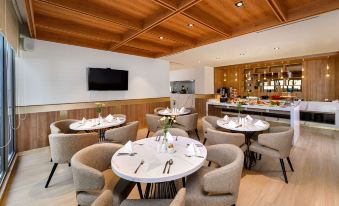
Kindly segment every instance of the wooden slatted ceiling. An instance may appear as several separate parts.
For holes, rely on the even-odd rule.
[[[28,19],[28,24],[31,37],[44,40],[80,46],[155,58],[171,54],[199,46],[219,41],[296,20],[334,10],[339,8],[339,0],[243,0],[244,6],[239,8],[234,5],[238,0],[107,0],[25,0]],[[194,24],[193,28],[187,25]]]

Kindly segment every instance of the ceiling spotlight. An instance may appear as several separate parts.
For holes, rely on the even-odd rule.
[[[240,56],[244,56],[246,54],[244,53],[240,53]]]
[[[276,51],[280,49],[279,47],[275,47],[274,50],[276,50]]]
[[[192,27],[195,26],[191,23],[187,24],[188,27]]]
[[[160,36],[159,39],[162,40],[165,38],[162,36]]]
[[[236,3],[235,4],[236,7],[240,7],[244,6],[244,2],[242,1],[240,1]]]

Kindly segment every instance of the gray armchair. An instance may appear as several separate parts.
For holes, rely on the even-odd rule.
[[[120,206],[185,206],[185,200],[186,190],[187,189],[183,188],[179,190],[174,199],[131,199],[124,200]]]
[[[204,138],[203,144],[205,144],[207,140],[207,130],[208,128],[213,129],[215,129],[216,130],[218,126],[217,123],[218,120],[222,118],[215,116],[206,116],[202,118],[202,124],[203,128]]]
[[[80,120],[70,119],[65,119],[67,120],[62,120],[51,123],[50,126],[51,134],[63,133],[66,134],[73,133],[76,131],[71,130],[69,126],[73,123],[77,122]]]
[[[219,166],[218,168],[204,167],[192,175],[188,176],[186,190],[187,190],[186,197],[186,205],[191,206],[200,206],[211,205],[216,206],[235,205],[238,197],[241,176],[243,167],[244,155],[241,149],[236,146],[228,144],[222,144],[218,145],[207,146],[207,160],[215,162]]]
[[[293,128],[280,126],[278,127],[273,127],[269,129],[269,133],[260,134],[258,137],[258,142],[254,142],[249,146],[249,150],[263,155],[267,155],[275,158],[279,158],[282,170],[286,184],[288,181],[283,158],[286,158],[292,171],[294,171],[292,164],[289,157],[292,146],[292,143],[294,132]]]
[[[154,132],[153,133],[157,131],[161,128],[160,126],[160,122],[159,122],[161,118],[161,116],[154,114],[146,114],[146,121],[148,130],[146,138],[149,137],[150,132]]]
[[[51,158],[54,164],[45,186],[45,188],[48,188],[49,184],[58,165],[59,164],[61,164],[70,163],[71,161],[72,156],[77,152],[82,149],[93,144],[97,143],[99,137],[97,133],[92,133],[70,134],[65,134],[62,133],[58,134],[51,134],[49,135],[49,139],[51,154]]]
[[[194,113],[192,114],[191,114],[179,116],[176,117],[176,123],[173,124],[174,129],[175,128],[177,128],[187,131],[185,132],[195,131],[197,137],[200,142],[200,139],[198,134],[197,125],[198,117],[198,113]]]
[[[119,206],[123,200],[128,196],[130,192],[133,188],[135,184],[131,182],[121,179],[115,175],[111,169],[110,170],[111,159],[113,155],[122,145],[111,143],[103,143],[101,144],[95,144],[81,150],[74,155],[71,160],[72,166],[73,177],[78,205],[84,206],[91,205],[97,197],[101,195],[105,190],[109,190],[113,196],[113,205]]]
[[[108,141],[115,143],[124,144],[128,142],[129,140],[134,141],[136,140],[139,124],[139,122],[137,121],[132,121],[134,122],[130,122],[121,127],[119,127],[107,130],[105,133],[105,140]]]
[[[185,131],[181,129],[177,128],[169,128],[169,130],[168,130],[172,136],[178,136],[189,137],[188,133]],[[164,135],[164,131],[162,128],[160,131],[159,129],[156,133],[155,132],[153,136],[162,136]]]

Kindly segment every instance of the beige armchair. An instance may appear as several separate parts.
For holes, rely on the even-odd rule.
[[[51,123],[50,126],[51,134],[63,133],[66,134],[73,133],[76,131],[71,130],[69,126],[73,123],[74,123],[80,120],[69,119],[65,119],[67,120],[62,120]]]
[[[124,144],[128,142],[129,140],[134,141],[136,140],[139,124],[139,122],[137,121],[132,121],[134,122],[130,122],[121,127],[119,127],[107,130],[105,133],[105,140],[108,141],[115,143]]]
[[[73,155],[80,150],[90,145],[97,143],[99,138],[97,133],[93,133],[71,134],[65,134],[61,133],[59,134],[51,134],[49,135],[49,139],[51,154],[51,158],[54,163],[50,174],[46,183],[45,188],[48,188],[49,184],[58,165],[59,164],[61,164],[70,163]]]
[[[293,172],[294,170],[292,164],[289,157],[292,146],[292,143],[294,132],[293,128],[280,126],[278,127],[273,127],[269,129],[269,133],[260,134],[258,137],[258,142],[252,142],[248,149],[252,152],[258,153],[263,155],[267,155],[275,158],[279,158],[282,170],[286,184],[288,181],[283,158],[286,158],[290,167]]]
[[[185,206],[185,200],[186,190],[185,188],[181,188],[178,192],[173,200],[171,199],[130,199],[124,200],[120,206]]]
[[[204,138],[203,144],[205,144],[207,140],[207,130],[208,128],[212,129],[216,129],[218,127],[217,122],[217,121],[222,118],[215,116],[206,116],[202,118],[202,124],[203,128]]]
[[[247,146],[245,142],[245,135],[241,133],[234,133],[219,131],[214,129],[208,128],[207,127],[207,131],[206,135],[208,143],[208,145],[227,144],[232,144],[242,149],[242,151],[246,151],[247,150]]]
[[[207,159],[214,162],[219,166],[218,168],[204,167],[192,175],[188,176],[186,188],[187,191],[186,196],[186,205],[191,206],[207,205],[216,206],[235,205],[238,197],[241,176],[243,167],[244,155],[241,149],[236,146],[228,144],[222,144],[218,145],[207,146]]]
[[[178,136],[189,137],[188,133],[185,131],[181,129],[177,128],[169,128],[169,130],[168,130],[172,136]],[[164,135],[164,131],[162,128],[160,131],[159,129],[156,133],[155,132],[153,136],[162,136]]]
[[[157,131],[161,128],[160,126],[160,122],[159,122],[161,118],[161,116],[154,114],[146,114],[146,121],[148,130],[146,138],[149,137],[150,132],[154,132],[153,133]]]
[[[174,128],[178,128],[187,131],[185,132],[195,131],[197,137],[200,142],[200,139],[198,134],[197,125],[198,117],[198,113],[194,113],[192,114],[191,114],[179,116],[176,117],[176,123],[174,124],[173,125]]]
[[[113,195],[111,191],[110,190],[106,190],[90,205],[93,206],[113,206]]]
[[[95,144],[81,150],[74,155],[71,160],[72,166],[73,177],[78,205],[84,206],[91,205],[97,197],[101,195],[105,190],[109,190],[113,196],[113,205],[118,206],[128,196],[130,192],[133,188],[135,184],[131,182],[121,179],[115,175],[111,169],[110,170],[111,159],[113,155],[122,145],[111,143],[103,143],[101,144]]]

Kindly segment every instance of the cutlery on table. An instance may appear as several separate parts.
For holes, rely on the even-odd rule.
[[[234,128],[238,128],[243,126],[241,124],[237,126]]]
[[[170,161],[166,161],[165,166],[163,171],[163,175],[165,173],[167,166],[169,162]]]
[[[134,156],[138,153],[133,152],[135,153],[118,153],[117,156],[127,155],[130,156]]]
[[[185,154],[186,157],[193,157],[204,158],[203,156],[199,156],[193,155],[195,156],[189,155],[187,155]]]
[[[195,144],[196,147],[203,147],[203,145],[201,144]],[[188,143],[186,144],[187,148],[190,144]]]
[[[169,165],[168,169],[167,174],[169,174],[172,163],[173,165],[173,160],[171,159],[168,161]]]
[[[176,136],[176,141],[178,141],[178,136]]]
[[[144,164],[144,160],[141,160],[141,161],[139,165],[134,172],[136,174],[140,167],[140,166]]]

